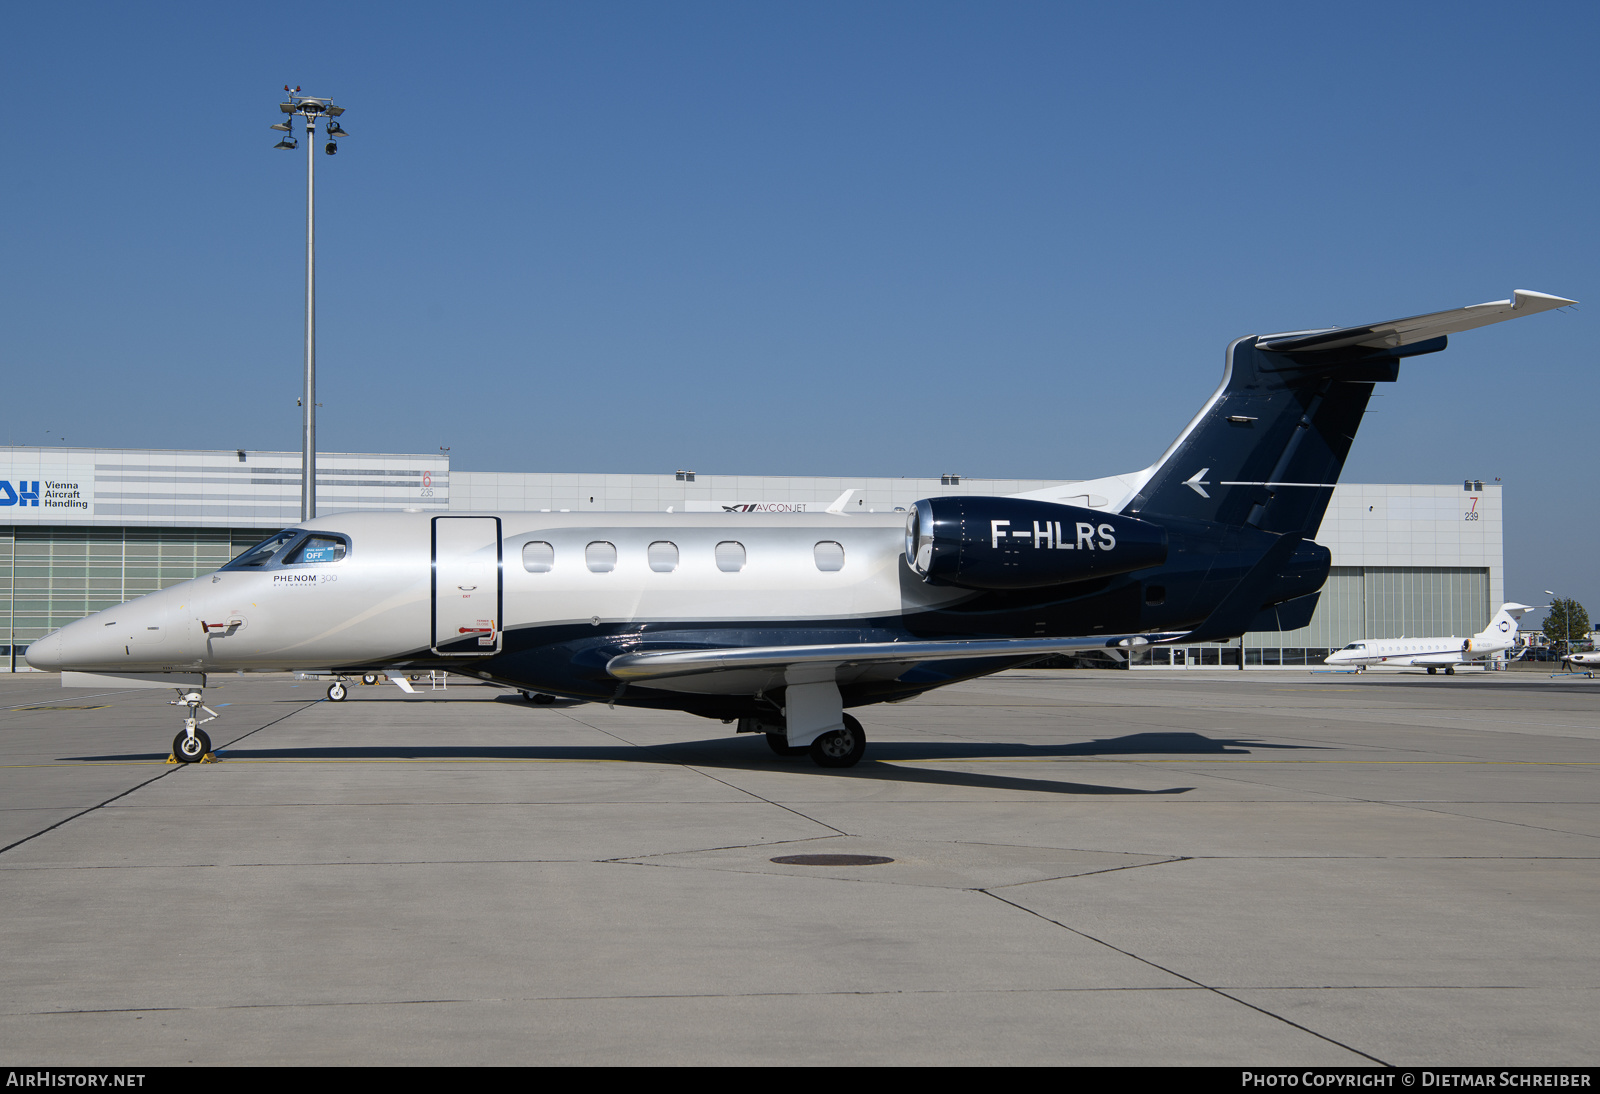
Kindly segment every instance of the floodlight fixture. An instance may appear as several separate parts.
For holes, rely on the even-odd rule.
[[[325,153],[330,156],[337,154],[336,138],[349,135],[333,119],[344,113],[344,108],[335,106],[330,99],[303,95],[299,86],[291,87],[285,84],[286,101],[278,103],[282,114],[303,118],[308,143],[306,197],[305,354],[304,393],[297,403],[303,408],[302,491],[301,520],[308,520],[316,516],[316,455],[315,410],[319,405],[315,399],[315,203],[313,155],[318,117],[327,117]],[[296,149],[299,143],[293,135],[287,135],[274,146],[281,149]],[[291,123],[285,119],[270,127],[286,134],[292,134]]]
[[[277,122],[268,127],[271,129],[286,132],[290,132],[291,128],[289,124],[285,122]]]

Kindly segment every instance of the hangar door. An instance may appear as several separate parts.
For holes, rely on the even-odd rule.
[[[434,518],[432,541],[432,607],[434,652],[456,656],[490,656],[500,651],[503,595],[500,520],[494,517],[442,516]]]

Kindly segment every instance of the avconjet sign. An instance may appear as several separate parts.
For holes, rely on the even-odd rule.
[[[908,517],[906,547],[908,564],[929,583],[989,590],[1032,588],[1124,573],[1163,564],[1168,554],[1167,533],[1161,526],[1134,518],[1054,503],[995,497],[946,497],[918,501]]]

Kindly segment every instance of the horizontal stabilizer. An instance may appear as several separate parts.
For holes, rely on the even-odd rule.
[[[1258,338],[1255,348],[1273,352],[1297,353],[1329,351],[1351,347],[1390,348],[1413,344],[1442,336],[1569,305],[1577,301],[1526,290],[1515,290],[1512,299],[1484,303],[1451,310],[1354,327],[1265,335]]]

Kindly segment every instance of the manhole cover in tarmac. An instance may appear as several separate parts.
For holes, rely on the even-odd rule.
[[[803,854],[776,857],[769,860],[775,864],[817,866],[862,866],[892,863],[892,858],[882,856],[843,854]]]

